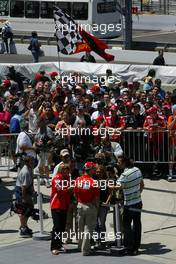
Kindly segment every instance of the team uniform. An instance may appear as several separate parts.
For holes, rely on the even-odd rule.
[[[78,247],[83,253],[83,255],[88,255],[90,252],[91,247],[90,242],[91,237],[95,228],[97,216],[97,210],[98,210],[97,206],[96,201],[99,197],[99,190],[97,186],[93,184],[95,184],[95,182],[92,177],[87,174],[85,174],[80,177],[77,178],[75,184],[74,192],[78,202],[78,217],[79,237]]]
[[[60,173],[57,174],[57,175],[53,177],[52,182],[52,188],[50,202],[51,210],[53,221],[53,226],[51,244],[51,251],[54,250],[58,250],[62,248],[62,236],[65,230],[66,224],[67,214],[70,204],[69,175],[68,176],[68,177],[64,176]]]

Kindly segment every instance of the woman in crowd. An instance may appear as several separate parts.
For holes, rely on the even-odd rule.
[[[60,252],[65,251],[65,247],[64,249],[63,244],[62,237],[63,239],[63,233],[65,232],[67,217],[67,213],[70,206],[70,198],[71,192],[70,194],[69,179],[69,165],[65,164],[62,164],[59,169],[58,173],[53,177],[52,182],[52,189],[50,202],[53,221],[53,226],[51,244],[51,251],[53,255],[59,255]]]

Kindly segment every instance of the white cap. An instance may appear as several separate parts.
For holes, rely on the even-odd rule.
[[[133,82],[139,82],[140,81],[139,78],[135,77],[133,80]]]

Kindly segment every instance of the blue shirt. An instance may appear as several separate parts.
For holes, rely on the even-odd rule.
[[[10,133],[20,133],[21,131],[20,124],[21,116],[19,114],[15,114],[10,120],[10,125],[9,130],[10,128]]]

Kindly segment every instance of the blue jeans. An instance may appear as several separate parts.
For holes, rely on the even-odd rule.
[[[96,231],[98,234],[98,239],[99,241],[103,241],[105,237],[106,227],[106,219],[108,211],[108,208],[103,206],[100,206],[99,209],[97,218]]]
[[[34,63],[40,62],[39,61],[39,52],[37,51],[32,51],[32,54]]]

